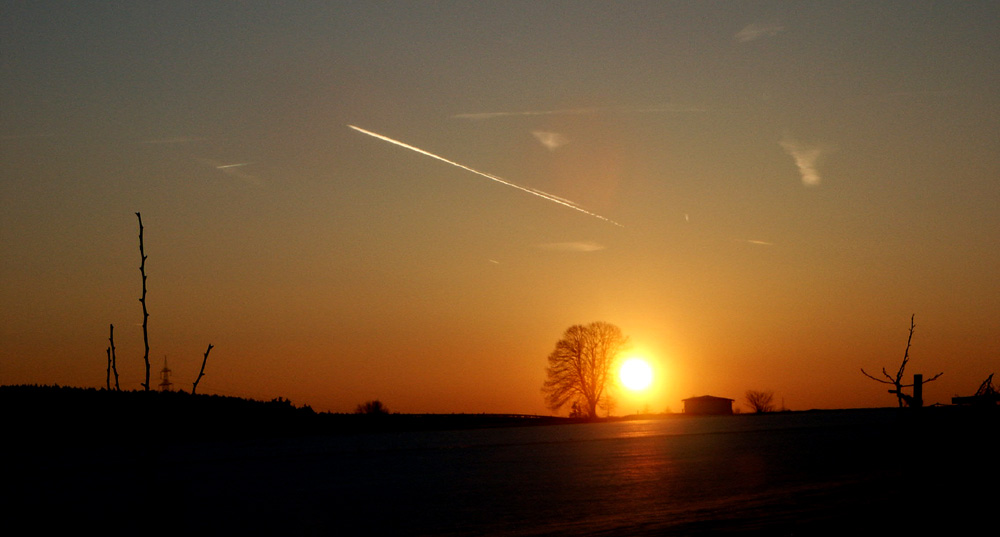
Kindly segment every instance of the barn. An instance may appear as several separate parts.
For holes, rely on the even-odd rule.
[[[735,399],[723,398],[706,395],[704,396],[694,397],[688,398],[683,400],[684,406],[684,413],[696,415],[729,415],[733,414],[732,404]]]

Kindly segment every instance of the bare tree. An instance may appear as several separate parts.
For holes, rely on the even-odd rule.
[[[891,385],[895,388],[889,390],[889,393],[897,395],[898,407],[903,407],[904,405],[921,404],[920,401],[915,401],[913,396],[907,395],[903,392],[903,388],[911,387],[915,384],[904,384],[903,381],[904,370],[909,360],[909,349],[911,345],[912,338],[915,327],[914,320],[915,315],[911,315],[911,325],[909,330],[909,334],[903,359],[895,376],[889,374],[883,366],[882,370],[882,374],[885,378],[876,377],[868,373],[862,368],[862,373],[869,378],[878,382]],[[930,378],[922,381],[923,384],[933,381],[943,375],[942,371]]]
[[[603,409],[607,417],[610,417],[617,407],[618,403],[617,399],[611,395],[606,393],[599,405],[599,407]]]
[[[193,384],[192,391],[193,396],[196,392],[197,387],[200,380],[204,375],[204,371],[210,351],[212,350],[213,346],[212,344],[209,344],[206,351],[204,355],[203,362],[199,373],[196,379]]]
[[[149,354],[150,350],[148,334],[148,321],[149,315],[146,302],[147,292],[147,277],[145,269],[147,257],[144,251],[144,228],[141,217],[141,213],[136,212],[139,228],[139,247],[141,260],[140,269],[142,284],[142,293],[139,300],[142,306],[143,316],[142,328],[144,344],[145,381],[141,385],[146,392],[150,390],[150,367]],[[115,389],[120,391],[119,379],[116,362],[114,339],[114,328],[113,323],[110,327],[109,346],[107,350],[108,360],[108,369],[106,381],[106,386],[110,391],[110,378],[113,371],[115,378]],[[193,385],[192,394],[196,391],[199,382],[204,373],[209,353],[214,346],[210,343],[205,353],[201,369]]]
[[[597,418],[597,405],[605,403],[608,383],[613,374],[613,368],[629,340],[616,325],[604,322],[595,322],[588,325],[574,325],[567,329],[548,358],[547,378],[542,387],[547,406],[555,412],[568,403],[576,403],[584,409],[588,417]]]
[[[150,385],[150,365],[149,358],[148,319],[149,316],[146,303],[147,288],[146,283],[147,277],[145,271],[145,265],[147,257],[144,253],[143,238],[143,227],[141,218],[141,214],[137,211],[136,215],[138,219],[139,227],[139,245],[141,260],[140,270],[142,278],[142,294],[140,300],[143,311],[143,323],[142,325],[145,349],[144,357],[145,367],[145,381],[142,385],[145,391],[149,391]]]
[[[371,400],[358,405],[355,410],[355,414],[376,415],[386,415],[390,413],[388,408],[379,400]]]
[[[773,401],[774,393],[771,391],[766,391],[748,390],[745,394],[746,401],[750,408],[756,413],[765,413],[774,411],[774,406]]]

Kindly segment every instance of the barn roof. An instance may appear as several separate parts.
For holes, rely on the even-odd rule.
[[[736,401],[732,399],[712,396],[708,395],[703,396],[693,397],[681,400],[684,402],[691,401],[710,401],[714,400],[719,401],[725,400],[726,401]]]

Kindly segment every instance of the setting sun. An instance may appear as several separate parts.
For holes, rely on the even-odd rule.
[[[632,358],[625,361],[619,370],[619,374],[622,384],[627,388],[634,391],[640,391],[649,387],[653,379],[653,371],[649,364],[644,360],[637,358]]]

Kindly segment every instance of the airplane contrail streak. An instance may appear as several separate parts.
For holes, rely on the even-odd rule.
[[[605,221],[619,227],[624,227],[623,225],[610,219],[587,210],[567,200],[536,189],[521,186],[491,174],[479,171],[448,159],[386,136],[352,125],[346,125],[357,131],[441,161],[500,183],[578,211],[588,215]]]

